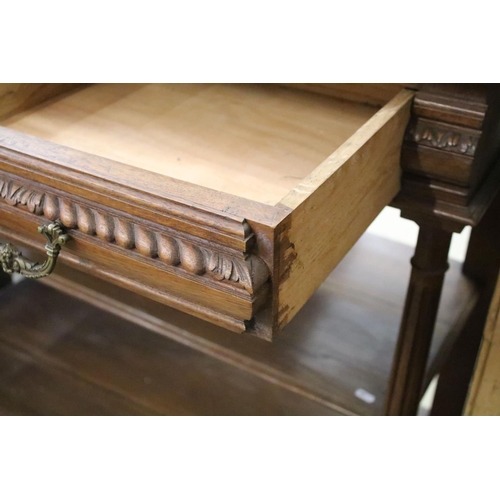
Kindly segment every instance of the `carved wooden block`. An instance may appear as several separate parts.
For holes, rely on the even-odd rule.
[[[465,85],[423,86],[416,95],[412,108],[412,116],[406,132],[402,151],[401,162],[403,171],[402,190],[392,204],[401,209],[404,216],[416,220],[438,220],[452,230],[459,231],[466,225],[474,225],[478,222],[500,185],[500,167],[497,163],[500,142],[494,138],[499,137],[500,129],[498,114],[500,95],[499,86],[469,86]]]

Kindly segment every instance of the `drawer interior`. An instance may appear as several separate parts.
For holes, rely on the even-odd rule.
[[[0,125],[46,140],[143,169],[269,205],[275,205],[376,113],[377,107],[318,94],[272,85],[220,84],[94,84],[65,94],[3,120]]]

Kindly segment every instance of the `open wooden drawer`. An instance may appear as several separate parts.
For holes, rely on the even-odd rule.
[[[0,129],[0,238],[29,247],[44,248],[36,226],[59,219],[71,238],[58,257],[65,263],[135,292],[237,332],[249,331],[269,340],[290,321],[381,210],[398,193],[400,177],[399,157],[413,93],[404,89],[382,108],[274,85],[114,85],[100,84],[68,90],[64,86],[42,87],[8,86],[0,102],[4,116]],[[64,93],[31,108],[27,105],[45,99],[60,91]]]

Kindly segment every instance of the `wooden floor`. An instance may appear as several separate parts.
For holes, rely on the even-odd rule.
[[[0,414],[13,415],[299,415],[380,414],[385,393],[409,271],[410,248],[366,233],[274,344],[250,336],[234,334],[164,307],[165,315],[171,322],[171,332],[163,336],[37,282],[27,281],[0,290]],[[454,331],[471,304],[469,297],[473,287],[459,274],[459,264],[452,262],[446,281],[430,366],[430,375],[437,369],[433,365],[449,347],[449,331]],[[137,300],[128,309],[131,316],[141,315],[143,326],[148,313]],[[199,346],[195,350],[173,340],[176,336],[186,345],[186,338],[201,338]],[[238,361],[223,359],[228,348],[237,354]],[[206,354],[215,347],[219,348],[216,357]]]

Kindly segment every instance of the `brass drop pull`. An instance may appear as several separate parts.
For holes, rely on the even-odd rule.
[[[45,247],[47,255],[46,261],[41,264],[32,261],[22,256],[21,252],[14,246],[8,243],[0,246],[0,261],[3,271],[10,274],[14,273],[18,273],[28,278],[37,279],[45,277],[51,274],[55,267],[61,248],[69,239],[69,235],[65,234],[62,225],[58,220],[48,225],[38,227],[38,232],[44,235],[48,241]]]

